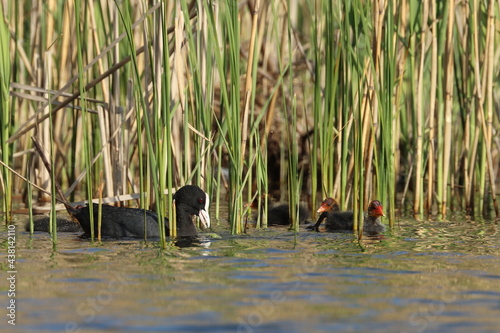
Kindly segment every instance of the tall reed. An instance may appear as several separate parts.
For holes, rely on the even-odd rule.
[[[318,126],[316,131],[314,127],[312,138],[310,159],[311,175],[310,183],[311,193],[311,206],[315,205],[317,201],[318,185],[318,178],[320,170],[317,151],[324,145],[320,145],[321,133],[324,128],[323,126]],[[311,47],[312,58],[316,64],[320,63],[321,59],[320,31],[322,24],[321,17],[318,13],[322,11],[321,3],[315,2],[307,1],[308,9],[313,19],[311,26],[311,39],[312,49]],[[320,84],[312,84],[313,91],[312,93],[313,97],[311,103],[313,120],[314,124],[319,124],[322,117],[322,93]],[[313,82],[321,79],[321,66],[315,66],[312,78]],[[319,192],[325,196],[329,196],[329,188],[321,189],[320,187]],[[327,10],[332,11],[332,2],[326,2]],[[327,31],[334,31],[335,26],[330,26]],[[330,13],[327,17],[331,17],[334,13]],[[313,218],[315,218],[315,213],[313,210]],[[334,193],[330,195],[335,195]]]
[[[378,147],[380,154],[377,160],[378,165],[377,170],[377,197],[386,204],[390,226],[394,226],[395,214],[395,199],[396,167],[399,163],[395,160],[395,153],[397,150],[397,146],[395,138],[396,134],[396,123],[399,118],[398,108],[395,106],[398,101],[397,96],[398,89],[396,83],[396,65],[398,61],[397,46],[393,33],[388,29],[383,29],[383,27],[390,27],[395,25],[393,14],[395,10],[390,1],[385,8],[378,7],[376,2],[373,9],[375,32],[373,37],[375,46],[372,45],[373,58],[375,75],[375,82],[378,104],[374,106],[375,111],[373,115],[374,119],[373,132],[378,132],[378,123],[380,120],[380,142]],[[368,199],[364,203],[368,205]]]
[[[164,30],[168,25],[167,9],[163,8],[157,13],[155,13],[153,23],[157,28],[152,30],[154,34],[152,52],[159,57],[155,61],[151,61],[151,73],[155,73],[152,79],[156,83],[155,88],[153,109],[158,118],[163,120],[155,122],[157,135],[156,142],[161,145],[158,162],[159,166],[159,189],[169,188],[166,199],[163,190],[159,194],[157,210],[160,214],[166,210],[167,206],[165,202],[169,203],[173,202],[173,183],[175,163],[174,159],[174,155],[171,148],[173,146],[172,139],[172,125],[171,121],[175,108],[171,105],[172,101],[171,90],[171,75],[170,66],[164,66],[164,64],[170,64],[170,51],[167,31]],[[175,206],[171,205],[168,210],[169,230],[176,230]]]
[[[321,164],[321,190],[325,196],[338,196],[342,209],[346,209],[347,205],[346,195],[347,177],[338,177],[338,170],[346,176],[347,172],[346,164],[347,158],[347,150],[339,149],[339,143],[347,144],[349,136],[348,131],[343,132],[343,128],[348,121],[349,107],[341,107],[341,102],[339,103],[337,90],[341,73],[339,69],[339,63],[343,47],[339,38],[339,27],[336,19],[339,15],[336,5],[332,2],[326,2],[320,7],[315,9],[317,21],[313,29],[313,36],[317,44],[315,48],[315,62],[322,62],[321,55],[323,48],[325,53],[325,63],[324,68],[318,66],[314,77],[316,81],[314,87],[315,123],[322,124],[315,132],[313,140],[316,141],[319,134],[319,153]],[[318,37],[316,29],[323,25],[325,37],[322,41],[317,41]],[[318,156],[314,156],[312,164],[315,167]],[[321,87],[324,76],[324,90]],[[320,15],[324,9],[325,15]],[[319,95],[323,91],[323,98]],[[337,185],[340,178],[340,187]]]
[[[229,219],[233,233],[243,232],[243,202],[281,189],[280,197],[295,204],[301,194],[315,208],[319,196],[334,196],[344,209],[355,208],[358,222],[370,199],[382,200],[391,226],[398,210],[408,209],[419,219],[437,213],[448,219],[451,210],[462,209],[471,214],[486,214],[498,209],[497,183],[500,154],[495,139],[500,122],[494,108],[498,93],[493,87],[500,63],[494,47],[500,40],[495,28],[498,2],[366,1],[278,1],[218,2],[185,0],[147,4],[134,0],[121,2],[55,3],[35,7],[31,1],[2,4],[1,40],[1,161],[23,174],[34,128],[42,135],[44,147],[53,147],[54,174],[76,201],[82,197],[82,185],[88,201],[97,195],[95,189],[101,185],[100,173],[103,169],[106,196],[137,192],[142,208],[155,199],[159,216],[168,212],[171,230],[175,229],[173,210],[165,205],[171,202],[173,189],[190,182],[201,185],[215,200],[215,215],[224,220],[218,210],[225,203],[223,169],[228,168]],[[280,175],[276,182],[268,176],[271,138],[279,143]],[[18,188],[9,171],[2,167],[3,210],[8,212],[10,188]],[[43,18],[24,24],[24,17]],[[49,122],[54,130],[52,139],[48,138]],[[37,186],[48,179],[36,178]],[[412,204],[396,207],[397,202]],[[271,188],[281,181],[281,188]]]
[[[87,110],[85,100],[82,100],[82,118],[83,140],[83,149],[84,163],[86,171],[85,175],[86,180],[87,198],[89,203],[91,203],[93,198],[93,188],[92,157],[91,147],[92,143],[90,140],[91,136],[90,131],[90,116]],[[85,12],[81,7],[81,2],[78,0],[75,1],[75,29],[77,45],[83,45],[84,43],[81,31],[86,31],[85,26],[86,21],[81,21],[79,14]],[[79,95],[84,98],[86,97],[85,84],[86,81],[85,76],[83,60],[83,52],[79,47],[77,50],[77,65],[79,78],[78,85]],[[94,229],[94,220],[93,205],[89,204],[90,229],[91,233],[91,240],[94,241],[95,230]]]
[[[11,78],[10,41],[10,33],[5,20],[7,17],[2,6],[0,6],[0,94],[0,134],[1,160],[7,165],[12,165],[12,151],[10,145],[6,142],[11,133],[11,127],[13,124],[11,113],[11,106],[9,102],[9,94]],[[5,168],[0,165],[0,185],[2,189],[2,209],[6,223],[12,220],[11,212],[12,208],[12,174]]]
[[[229,161],[229,182],[228,195],[229,219],[232,233],[241,233],[243,229],[243,164],[242,143],[247,141],[242,137],[242,118],[240,114],[240,88],[239,33],[238,6],[233,2],[227,2],[220,7],[220,21],[222,29],[222,40],[228,43],[227,53],[221,53],[222,49],[218,40],[216,20],[216,16],[212,8],[208,3],[204,3],[209,21],[209,32],[211,41],[217,45],[214,51],[217,69],[221,82],[221,100],[223,107],[219,124],[222,140],[228,153]],[[224,82],[228,82],[228,88]]]
[[[435,138],[435,125],[436,119],[435,114],[436,108],[437,82],[438,72],[437,74],[438,62],[438,48],[437,41],[438,29],[436,20],[437,10],[437,3],[430,1],[428,1],[423,5],[428,7],[429,12],[430,28],[429,35],[430,33],[431,44],[430,48],[431,50],[429,74],[430,78],[430,84],[428,110],[429,110],[428,117],[428,134],[426,142],[428,147],[427,170],[427,189],[426,210],[427,214],[432,211],[435,183],[435,153],[436,149]],[[418,208],[418,201],[414,208],[414,214]],[[425,31],[426,24],[422,22],[423,30]],[[421,80],[423,81],[422,76],[420,76]],[[424,58],[422,53],[421,57]]]
[[[450,200],[448,189],[450,178],[450,168],[453,164],[451,160],[452,135],[453,107],[453,91],[454,71],[453,62],[454,54],[453,50],[455,7],[455,0],[450,0],[446,6],[446,17],[445,21],[447,25],[445,46],[443,58],[444,64],[444,76],[443,80],[444,88],[444,106],[442,122],[443,134],[443,148],[441,176],[442,183],[441,184],[441,207],[440,214],[444,216],[448,208],[448,203]]]

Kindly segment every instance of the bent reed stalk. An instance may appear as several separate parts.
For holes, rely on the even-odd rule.
[[[188,1],[159,2],[147,7],[142,2],[130,0],[119,3],[106,1],[33,7],[33,1],[2,5],[0,31],[2,47],[1,70],[1,161],[23,175],[34,129],[52,123],[53,137],[42,137],[44,147],[53,147],[54,175],[64,188],[71,188],[73,199],[98,198],[100,171],[104,170],[105,196],[148,192],[136,202],[120,203],[148,208],[154,200],[159,216],[169,216],[171,230],[175,230],[173,212],[169,205],[176,188],[186,184],[201,185],[214,202],[212,210],[222,221],[228,219],[233,233],[243,233],[244,201],[269,197],[290,202],[307,201],[312,208],[325,196],[334,196],[343,208],[362,212],[371,199],[381,200],[391,226],[398,214],[411,213],[419,219],[436,216],[447,220],[452,210],[464,210],[468,215],[498,216],[500,146],[496,140],[500,123],[494,102],[500,99],[494,75],[500,71],[500,58],[494,47],[500,40],[494,24],[499,2],[395,2],[305,0],[292,2],[274,1]],[[3,212],[11,212],[10,194],[28,191],[27,184],[12,178],[9,170],[1,167]],[[30,25],[23,24],[26,13],[46,19],[47,28],[35,19]],[[51,183],[37,177],[33,182],[50,192]],[[218,211],[225,203],[226,190],[230,216],[222,216]],[[42,84],[39,75],[45,71],[46,84]]]

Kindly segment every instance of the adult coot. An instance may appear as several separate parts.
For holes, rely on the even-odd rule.
[[[158,217],[155,212],[143,209],[118,207],[106,205],[102,205],[101,230],[101,237],[118,238],[126,237],[129,238],[151,238],[160,237],[160,232],[158,224]],[[197,186],[191,185],[186,185],[178,190],[173,197],[176,209],[177,232],[177,236],[181,237],[188,236],[196,236],[198,233],[197,229],[192,220],[192,215],[199,216],[204,228],[210,227],[210,220],[208,212],[209,199],[207,194]],[[90,236],[91,232],[89,206],[82,206],[75,208],[67,205],[68,212],[77,219],[83,230],[85,236]],[[94,234],[97,235],[98,231],[98,204],[93,204],[94,226]],[[168,219],[165,218],[165,234],[169,237],[171,234],[168,225]],[[48,223],[45,228],[39,228],[34,230],[44,231],[48,231]]]

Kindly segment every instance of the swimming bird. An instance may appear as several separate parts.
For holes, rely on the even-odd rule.
[[[160,232],[158,224],[158,217],[155,212],[143,209],[118,207],[107,205],[102,205],[101,228],[101,237],[118,238],[126,237],[129,238],[155,238],[160,237]],[[210,227],[210,220],[208,212],[209,199],[207,194],[197,186],[191,185],[186,185],[179,189],[173,196],[176,208],[177,236],[181,237],[198,235],[198,231],[192,220],[193,215],[199,216],[203,227],[206,228]],[[85,236],[91,236],[90,214],[88,206],[73,207],[67,206],[68,212],[77,219],[83,230]],[[99,204],[93,204],[94,226],[94,234],[98,235],[98,210]],[[168,219],[165,217],[165,233],[167,236],[171,235],[168,225]],[[41,231],[48,231],[48,224],[47,229]]]
[[[326,231],[333,232],[343,230],[353,230],[354,218],[353,212],[349,211],[344,211],[342,212],[338,211],[338,205],[335,200],[331,198],[327,198],[322,203],[317,212],[321,214],[313,228],[314,230],[319,231],[319,227],[323,219],[327,218],[325,224]],[[373,200],[368,207],[367,213],[365,215],[363,225],[363,232],[369,234],[378,234],[385,231],[385,226],[380,222],[380,217],[384,216],[382,204],[377,200]]]

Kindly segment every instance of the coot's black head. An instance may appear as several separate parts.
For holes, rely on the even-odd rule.
[[[195,215],[199,216],[201,221],[204,228],[210,228],[210,220],[208,212],[209,201],[208,196],[202,189],[197,186],[193,185],[187,185],[182,187],[174,194],[173,198],[175,202],[177,209],[183,209],[187,213],[191,215]]]

